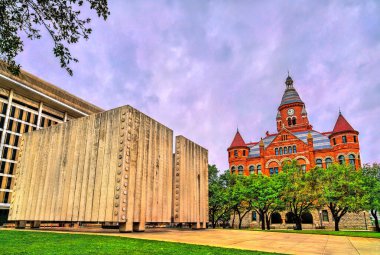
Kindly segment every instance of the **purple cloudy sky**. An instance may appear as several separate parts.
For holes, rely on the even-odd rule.
[[[153,1],[111,0],[110,5],[111,17],[105,22],[94,18],[92,25],[94,29],[89,41],[83,41],[71,48],[73,55],[79,58],[80,62],[73,65],[74,77],[70,77],[59,65],[51,52],[52,42],[46,34],[41,41],[25,41],[25,51],[17,58],[24,69],[72,93],[106,109],[129,104],[158,120],[174,130],[176,134],[182,134],[209,149],[209,162],[217,165],[220,170],[228,169],[226,149],[230,144],[238,126],[246,142],[255,141],[263,137],[266,131],[276,132],[275,117],[285,87],[284,82],[289,68],[297,90],[306,104],[310,121],[317,131],[330,131],[334,126],[340,107],[344,116],[360,134],[362,162],[380,162],[380,1]]]

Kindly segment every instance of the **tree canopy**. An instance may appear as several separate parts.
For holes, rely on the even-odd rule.
[[[214,228],[221,219],[226,220],[230,217],[234,226],[235,217],[239,220],[238,225],[241,229],[243,219],[249,212],[254,211],[259,215],[262,229],[270,229],[270,219],[272,213],[288,210],[292,213],[295,224],[295,229],[302,230],[302,215],[314,209],[328,208],[333,216],[336,231],[339,231],[339,224],[343,216],[350,212],[358,212],[364,210],[369,210],[375,222],[376,231],[379,231],[378,213],[380,209],[380,164],[366,165],[361,169],[356,170],[350,165],[333,164],[326,169],[316,167],[304,172],[296,161],[289,161],[282,166],[282,171],[277,175],[268,176],[260,174],[255,174],[247,176],[234,174],[230,174],[228,170],[223,175],[217,175],[217,170],[215,166],[209,166],[210,178],[209,194],[210,208],[210,219]]]
[[[96,10],[97,16],[106,20],[110,12],[109,12],[107,0],[29,0],[0,0],[0,59],[8,64],[8,69],[14,74],[19,74],[20,65],[16,63],[15,59],[18,54],[23,51],[24,42],[21,35],[26,35],[27,38],[32,40],[41,38],[42,34],[41,29],[46,30],[54,43],[53,50],[54,55],[59,59],[61,67],[65,69],[71,76],[73,73],[69,63],[79,61],[71,55],[68,45],[77,43],[81,38],[88,39],[92,31],[89,26],[91,19],[87,17],[82,17],[80,9],[87,5],[92,10]]]
[[[378,214],[380,211],[380,164],[376,164],[371,165],[367,164],[363,166],[364,185],[363,187],[365,191],[365,201],[364,208],[370,211],[373,218],[374,218],[375,228],[377,232],[380,232]]]
[[[335,230],[339,232],[339,223],[342,217],[348,212],[357,212],[363,208],[364,200],[363,179],[360,170],[356,170],[350,165],[333,164],[326,169],[322,171],[321,178],[323,182],[323,190],[322,195],[319,199],[320,203],[327,206],[330,210],[334,219],[335,225]]]
[[[281,198],[285,204],[289,211],[293,213],[296,226],[295,230],[302,230],[302,214],[311,210],[318,206],[318,200],[321,196],[322,188],[321,178],[318,178],[323,170],[319,168],[313,168],[307,172],[303,172],[302,168],[298,165],[297,166],[297,161],[292,161],[287,163],[283,166],[283,170],[279,176],[284,186],[281,193]]]

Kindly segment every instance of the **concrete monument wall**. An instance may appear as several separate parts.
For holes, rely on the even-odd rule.
[[[174,160],[175,164],[173,187],[173,208],[174,222],[179,223],[184,222],[193,223],[195,228],[206,228],[206,224],[208,220],[208,154],[207,150],[189,140],[182,136],[177,136],[176,140]]]
[[[173,217],[173,131],[130,106],[125,106],[82,118],[24,135],[21,142],[19,154],[19,162],[16,175],[15,192],[11,202],[9,221],[16,221],[16,225],[21,226],[27,221],[33,226],[38,226],[39,222],[104,222],[119,223],[120,231],[144,231],[146,223],[170,223]],[[176,155],[180,160],[185,159],[191,163],[180,171],[189,173],[193,171],[199,172],[200,182],[205,188],[195,184],[196,178],[180,184],[181,189],[188,191],[190,186],[198,196],[198,200],[207,201],[207,150],[194,145],[197,151],[194,159],[188,158],[190,155],[181,150]],[[199,219],[183,217],[189,212],[183,210],[178,215],[183,222],[195,222],[206,221],[203,213],[199,213]],[[194,210],[206,211],[207,204],[193,203]],[[182,204],[186,196],[182,196],[178,202]],[[188,143],[192,144],[188,139],[180,138]],[[200,157],[204,163],[200,166]],[[196,163],[198,168],[194,168]]]

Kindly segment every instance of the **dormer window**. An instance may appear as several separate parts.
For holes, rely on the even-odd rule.
[[[347,143],[347,139],[346,136],[342,136],[342,143]]]
[[[291,126],[292,124],[292,122],[290,118],[288,118],[288,126]]]
[[[296,125],[296,118],[294,116],[292,119],[292,124],[295,125]]]
[[[357,140],[357,137],[355,136],[353,136],[354,141],[356,144]]]
[[[238,151],[236,150],[234,150],[234,156],[237,157],[238,157]]]
[[[244,149],[243,154],[243,156],[246,156],[246,151]]]
[[[336,140],[337,139],[333,138],[333,144],[336,145]]]

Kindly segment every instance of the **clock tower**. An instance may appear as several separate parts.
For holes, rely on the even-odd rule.
[[[309,123],[307,115],[306,108],[304,103],[301,99],[298,93],[294,87],[292,78],[288,75],[285,82],[286,87],[280,106],[278,107],[278,111],[276,119],[277,123],[277,130],[278,132],[284,128],[285,128],[294,132],[310,130],[313,128]]]

